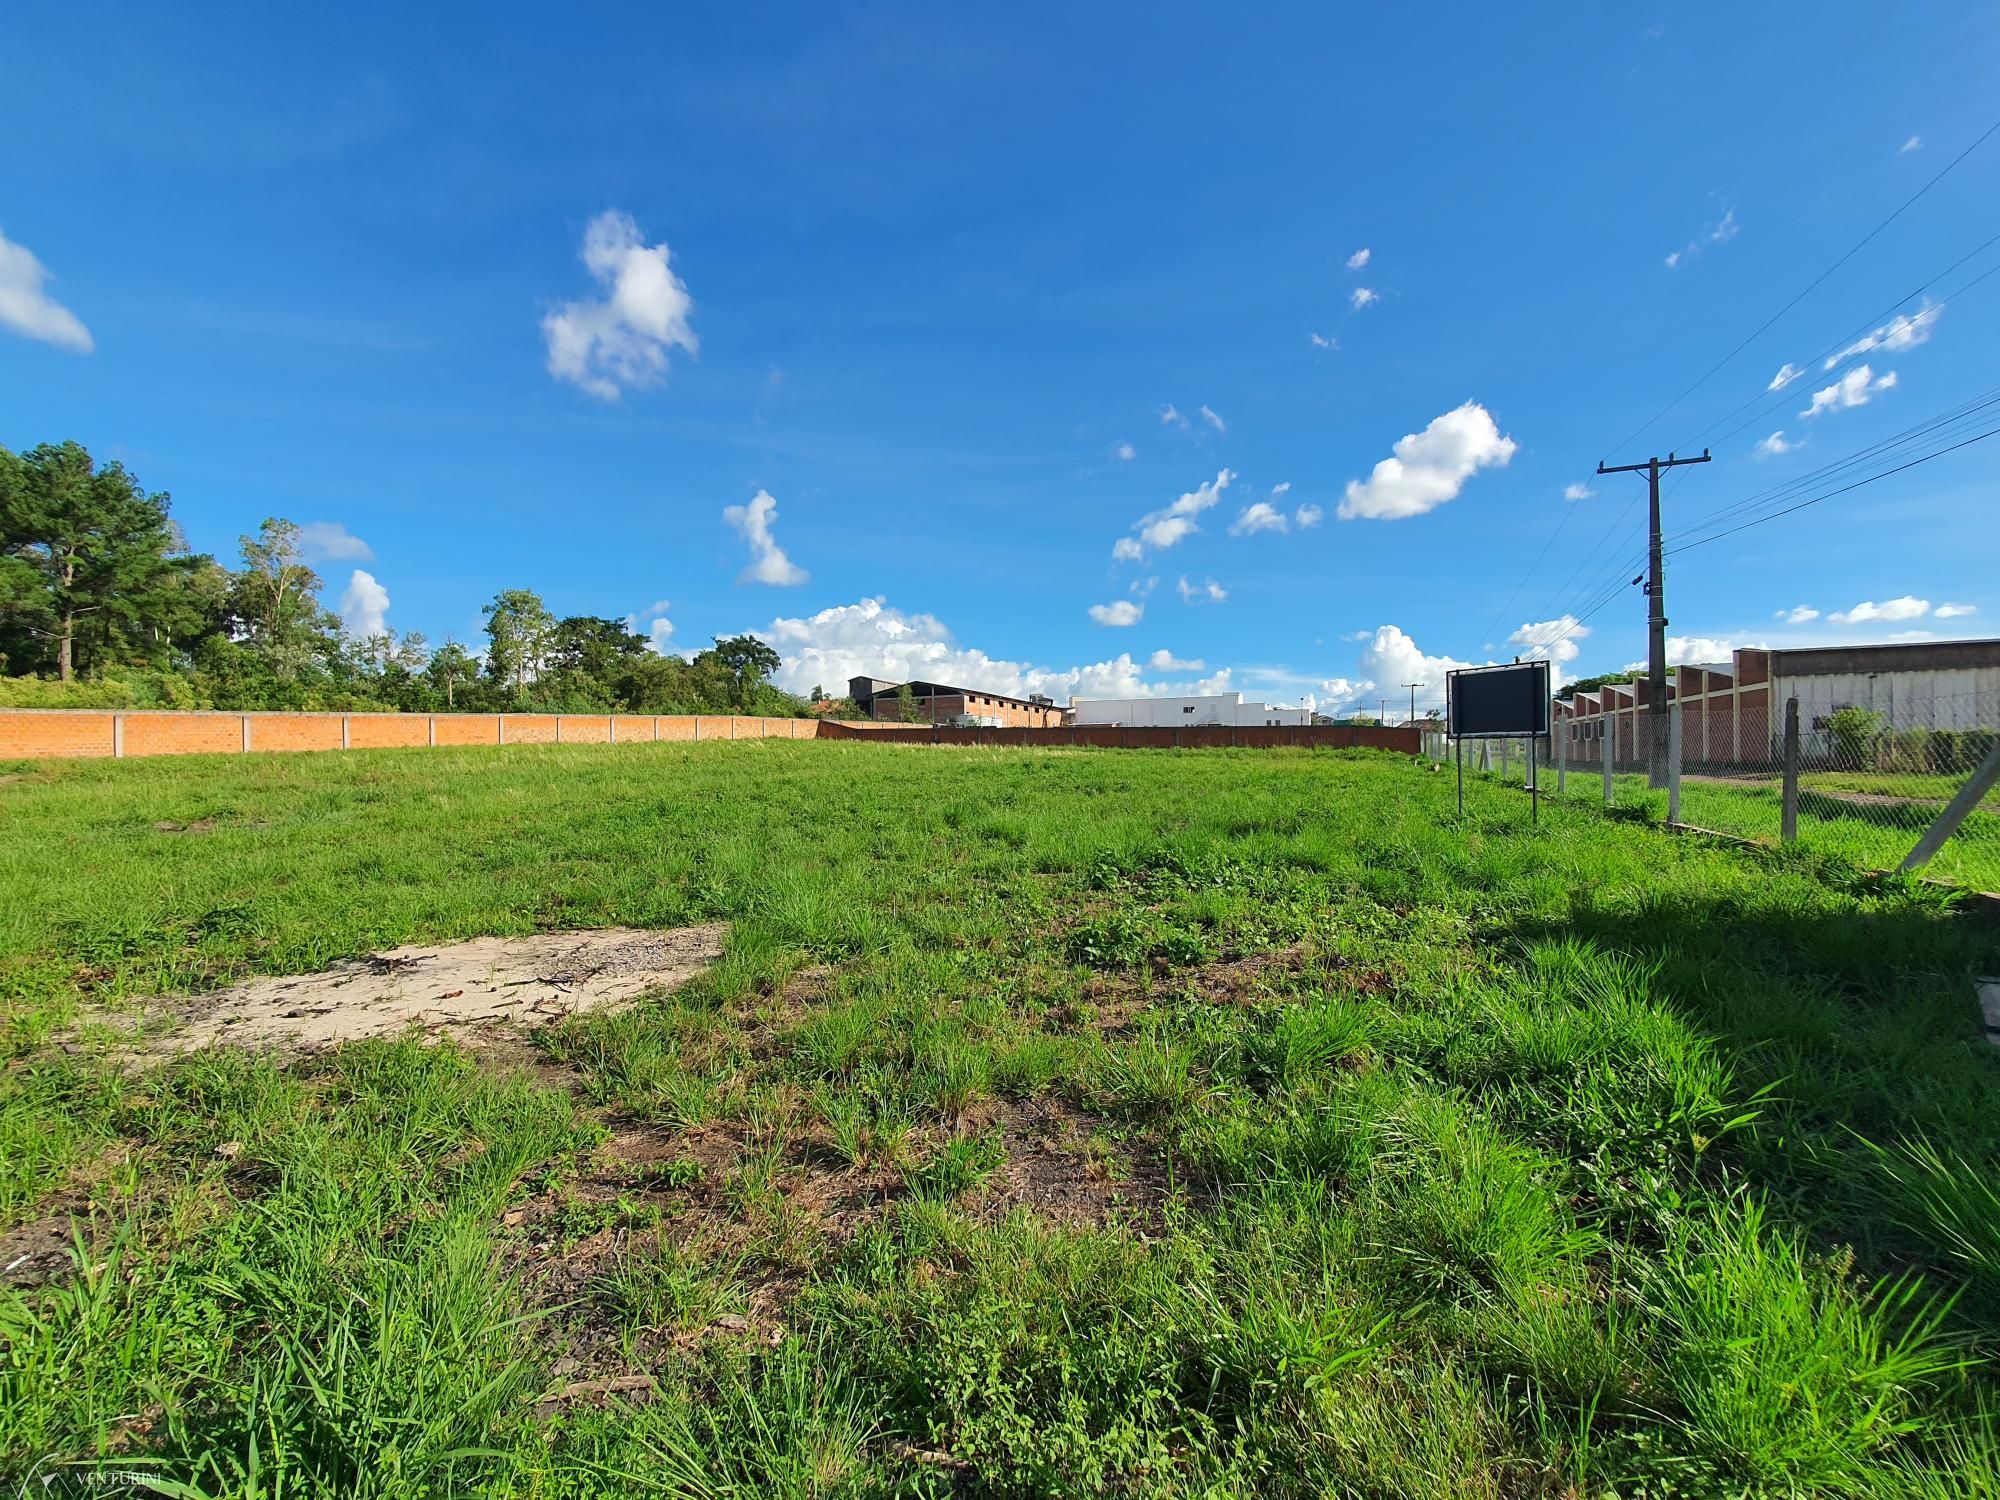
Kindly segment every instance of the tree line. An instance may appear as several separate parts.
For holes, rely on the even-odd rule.
[[[624,620],[592,616],[557,617],[529,588],[502,589],[486,606],[482,650],[448,638],[433,648],[418,631],[355,636],[321,600],[322,581],[306,558],[299,526],[273,517],[240,539],[236,567],[191,550],[170,515],[170,495],[148,492],[120,462],[98,465],[81,445],[67,441],[15,453],[0,445],[0,706],[75,706],[427,712],[477,711],[806,714],[811,705],[769,681],[782,659],[768,644],[750,635],[721,638],[691,657],[660,655]]]

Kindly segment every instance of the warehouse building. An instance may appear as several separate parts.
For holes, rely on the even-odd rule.
[[[957,686],[917,680],[901,683],[865,677],[850,678],[848,694],[863,714],[876,720],[897,721],[904,719],[905,696],[917,722],[978,725],[982,727],[1049,728],[1065,724],[1064,711],[1050,698],[1038,695],[1023,699]]]
[[[1314,722],[1311,709],[1276,706],[1254,701],[1245,702],[1241,693],[1176,697],[1150,697],[1095,700],[1072,699],[1072,722],[1078,726],[1175,727],[1217,726],[1246,727],[1305,726]]]
[[[1682,756],[1689,765],[1768,765],[1780,752],[1786,700],[1798,698],[1802,743],[1809,754],[1828,749],[1831,718],[1844,709],[1862,709],[1875,716],[1881,732],[1990,730],[2000,726],[2000,640],[1920,642],[1800,649],[1737,648],[1728,663],[1681,665],[1669,681],[1669,699],[1682,705]],[[1570,760],[1599,758],[1604,738],[1611,738],[1615,762],[1642,760],[1649,686],[1643,681],[1607,685],[1556,704],[1555,727]]]

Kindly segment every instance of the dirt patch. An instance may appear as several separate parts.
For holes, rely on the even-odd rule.
[[[1047,1221],[1067,1227],[1102,1227],[1114,1221],[1126,1221],[1143,1230],[1154,1226],[1171,1186],[1163,1163],[1153,1153],[1111,1144],[1099,1131],[1101,1121],[1062,1099],[1044,1098],[1005,1101],[991,1113],[987,1130],[997,1130],[1007,1158],[979,1194],[980,1209],[991,1217],[1002,1217],[1018,1206]]]
[[[1296,946],[1204,965],[1193,973],[1193,991],[1208,1003],[1248,1007],[1296,993],[1302,981],[1319,984],[1329,992],[1366,996],[1387,994],[1395,987],[1388,972],[1360,964],[1338,954],[1319,953],[1309,957]]]
[[[0,1233],[0,1286],[22,1288],[39,1286],[57,1279],[66,1279],[75,1269],[75,1232],[70,1214],[51,1214],[43,1219]]]
[[[875,1160],[850,1165],[812,1128],[787,1130],[775,1163],[766,1154],[771,1148],[737,1122],[714,1122],[689,1130],[635,1124],[621,1127],[571,1173],[504,1212],[500,1222],[512,1239],[508,1259],[525,1275],[540,1305],[555,1307],[564,1348],[553,1373],[567,1382],[544,1398],[545,1416],[555,1403],[631,1391],[605,1384],[673,1353],[719,1339],[774,1345],[788,1336],[789,1307],[814,1265],[913,1192],[902,1167]],[[956,1202],[960,1211],[992,1222],[1020,1208],[1047,1222],[1080,1229],[1125,1224],[1143,1234],[1157,1229],[1170,1186],[1162,1160],[1102,1135],[1100,1121],[1064,1099],[991,1100],[967,1112],[953,1127],[935,1126],[915,1133],[906,1145],[908,1163],[918,1164],[954,1135],[997,1138],[1005,1159]],[[606,1290],[635,1265],[655,1276],[662,1257],[693,1259],[730,1288],[728,1296],[674,1322],[633,1328]]]
[[[259,979],[188,1001],[159,1003],[180,1022],[176,1030],[148,1039],[150,1051],[188,1052],[216,1043],[307,1052],[361,1038],[397,1035],[416,1028],[430,1037],[476,1038],[482,1032],[540,1026],[575,1013],[618,1005],[651,991],[681,984],[721,957],[723,924],[667,930],[604,929],[476,939],[458,944],[406,946],[352,960],[316,974]]]

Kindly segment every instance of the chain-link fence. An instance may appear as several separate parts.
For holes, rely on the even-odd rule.
[[[1983,698],[1967,693],[1899,707],[1894,717],[1871,709],[1837,706],[1823,713],[1801,712],[1796,698],[1785,705],[1766,745],[1733,745],[1727,760],[1684,754],[1678,704],[1671,708],[1667,787],[1653,787],[1645,762],[1628,759],[1645,734],[1603,735],[1603,723],[1558,724],[1556,735],[1536,748],[1536,784],[1543,796],[1595,800],[1698,829],[1825,850],[1866,869],[1922,868],[1925,874],[1983,891],[2000,891],[2000,717]],[[1466,773],[1525,786],[1530,762],[1525,741],[1466,741]],[[1434,752],[1441,761],[1457,753],[1441,736]]]

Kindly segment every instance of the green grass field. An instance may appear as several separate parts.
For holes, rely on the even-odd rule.
[[[1894,870],[1961,786],[1965,778],[1824,772],[1802,775],[1798,846],[1870,870]],[[1777,844],[1782,825],[1782,790],[1777,778],[1754,782],[1689,775],[1682,782],[1682,821],[1702,828]],[[1927,877],[1981,892],[2000,892],[2000,792],[1975,808],[1922,872]],[[1614,803],[1664,823],[1667,811],[1667,793],[1650,788],[1645,774],[1614,775]],[[1601,774],[1594,768],[1568,770],[1566,796],[1602,806]],[[1515,756],[1506,779],[1518,788],[1522,781],[1522,760]],[[1545,767],[1540,778],[1544,792],[1553,798],[1556,776]]]
[[[28,1492],[241,1495],[1967,1496],[1993,1494],[2000,1467],[2000,1055],[1982,1042],[1972,979],[1995,970],[1998,927],[1927,886],[1874,879],[1812,847],[1768,854],[1682,837],[1575,798],[1529,826],[1520,792],[1477,780],[1457,817],[1450,772],[1375,753],[991,751],[773,742],[243,757],[0,767],[0,994],[8,1019],[0,1164],[0,1480]],[[565,1025],[513,1050],[370,1042],[294,1062],[221,1050],[135,1067],[113,1024],[138,997],[293,971],[406,941],[610,924],[659,925],[731,922],[724,961],[681,992]],[[10,1264],[59,1240],[73,1257],[36,1279]]]

